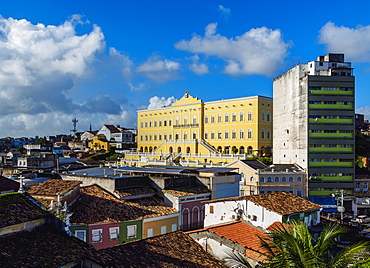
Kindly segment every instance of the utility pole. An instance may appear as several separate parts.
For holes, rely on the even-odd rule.
[[[75,135],[77,131],[77,128],[76,128],[78,120],[77,120],[75,116],[72,120],[73,125],[73,129],[71,130],[74,134]]]

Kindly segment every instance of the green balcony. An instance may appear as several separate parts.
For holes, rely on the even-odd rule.
[[[311,90],[309,91],[313,94],[322,95],[322,94],[327,95],[352,95],[354,94],[353,91],[342,91],[338,90],[334,91],[322,90]]]
[[[346,153],[351,152],[353,152],[353,148],[341,148],[337,147],[333,148],[319,147],[309,147],[309,152],[348,152]]]
[[[323,166],[328,167],[349,167],[353,166],[353,163],[351,162],[309,162],[309,167],[319,167]]]
[[[327,138],[344,138],[348,137],[349,138],[353,137],[353,134],[351,133],[309,133],[309,137],[317,137],[322,138],[320,137]]]
[[[308,108],[313,109],[336,109],[340,110],[349,109],[353,109],[353,105],[349,105],[331,104],[310,104],[309,103]]]
[[[353,119],[332,119],[316,118],[317,119],[310,118],[309,121],[309,123],[329,123],[346,124],[351,124],[353,123]]]
[[[335,191],[323,191],[325,190],[319,191],[310,191],[309,189],[308,194],[310,197],[317,196],[332,196],[330,195],[335,194],[338,192],[334,190]],[[353,195],[353,191],[351,190],[347,190],[345,191],[347,195]]]

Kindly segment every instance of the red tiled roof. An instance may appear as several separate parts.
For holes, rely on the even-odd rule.
[[[120,131],[116,126],[112,125],[103,125],[108,129],[110,129],[108,130],[112,133],[119,133]]]
[[[125,244],[101,250],[102,252],[109,255],[122,265],[117,267],[145,268],[149,267],[158,268],[171,268],[178,267],[197,268],[201,267],[224,268],[228,267],[208,253],[196,242],[189,236],[180,231],[170,233]]]
[[[48,179],[50,180],[45,180],[45,181],[32,186],[28,191],[29,194],[34,195],[40,195],[55,196],[59,193],[63,195],[67,193],[72,190],[80,184],[83,182],[77,181],[72,181],[56,179]]]
[[[203,203],[215,203],[220,202],[227,201],[248,200],[265,208],[275,212],[281,215],[289,215],[291,214],[320,209],[322,206],[312,202],[288,192],[275,192],[271,193],[249,196],[243,196],[228,198],[211,200],[209,201],[203,201]]]
[[[264,253],[267,251],[261,246],[261,242],[259,237],[265,240],[269,240],[269,236],[261,231],[254,228],[243,222],[235,222],[233,223],[215,227],[208,228],[208,231],[215,233],[220,236],[237,243],[241,245],[246,248],[251,249],[260,253]]]
[[[285,223],[278,222],[274,222],[274,223],[267,227],[266,230],[273,231],[278,231],[282,229],[286,229],[290,230],[291,228],[291,226],[289,224]]]
[[[71,205],[70,210],[73,213],[71,217],[71,222],[77,224],[89,224],[109,222],[116,222],[140,219],[149,218],[178,213],[176,209],[165,205],[161,200],[155,197],[149,197],[126,201],[127,200],[120,200],[102,188],[96,185],[84,187],[81,188],[81,197],[78,199]]]
[[[47,217],[51,214],[48,212],[43,210],[30,200],[26,196],[25,194],[15,193],[6,194],[0,195],[0,228],[9,226],[34,220]]]

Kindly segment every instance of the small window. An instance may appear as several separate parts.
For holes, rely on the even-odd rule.
[[[282,182],[286,182],[286,180],[287,182],[286,177],[282,177]]]
[[[171,228],[172,233],[173,231],[177,231],[177,224],[173,224],[172,223]]]
[[[161,226],[161,234],[166,234],[167,231],[165,230],[167,229],[166,226]]]
[[[300,182],[302,181],[302,178],[301,177],[297,177],[297,181]]]
[[[111,242],[113,240],[118,240],[119,234],[119,228],[117,227],[113,227],[115,228],[109,228],[110,238]]]
[[[75,237],[76,237],[81,240],[86,242],[86,231],[84,230],[75,230]]]
[[[151,228],[147,230],[147,236],[149,237],[153,237],[153,228]]]
[[[280,180],[279,177],[275,177],[274,181],[277,182],[281,181]]]
[[[136,238],[137,234],[137,226],[135,225],[129,225],[131,226],[127,226],[127,238]]]
[[[270,177],[268,177],[267,180],[267,182],[272,182],[272,178]]]
[[[214,206],[211,205],[210,208],[210,214],[214,214]]]
[[[102,229],[95,229],[97,230],[92,230],[92,243],[95,243],[102,242]]]
[[[259,179],[260,182],[264,182],[264,177],[260,177],[260,181]]]
[[[289,177],[289,182],[293,182],[294,181],[293,177]]]

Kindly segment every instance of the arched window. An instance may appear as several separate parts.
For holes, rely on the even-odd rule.
[[[297,176],[297,182],[301,182],[302,180],[303,179],[299,176],[298,178]]]
[[[221,123],[222,121],[222,115],[220,114],[218,114],[218,123]]]
[[[222,139],[222,131],[220,130],[218,130],[218,139]]]
[[[211,116],[211,123],[215,123],[215,118],[213,117],[215,117],[213,113]]]
[[[180,118],[176,117],[175,124],[177,127],[179,124],[179,119]]]
[[[193,131],[193,135],[192,139],[196,139],[196,131]]]
[[[141,135],[140,138],[141,141],[143,141],[143,135]]]
[[[145,128],[149,127],[148,126],[148,121],[145,121]]]
[[[154,127],[157,127],[157,120],[154,120]]]
[[[157,139],[162,140],[162,134],[160,132],[159,137],[159,138]]]
[[[239,135],[240,133],[240,139],[244,139],[244,131],[245,130],[241,129]]]
[[[211,132],[211,138],[212,140],[215,139],[215,133],[213,129]]]
[[[159,127],[163,126],[162,125],[162,120],[159,120]]]
[[[167,120],[165,118],[164,122],[164,126],[167,126]]]
[[[243,146],[242,145],[239,149],[240,154],[244,154],[245,152],[245,150]]]
[[[251,155],[253,154],[253,148],[254,147],[250,146],[246,149],[248,150],[248,154]]]
[[[169,126],[171,126],[172,121],[170,119],[169,122]]]
[[[179,135],[178,132],[176,132],[175,137],[176,141],[177,140],[179,139]]]
[[[244,120],[244,112],[240,112],[240,122],[243,122]]]
[[[150,120],[149,125],[149,127],[152,127],[152,120]]]
[[[264,182],[264,177],[260,177],[260,181],[259,179],[260,182]]]
[[[270,129],[267,129],[267,139],[271,139],[271,136]]]
[[[225,123],[228,123],[229,121],[229,115],[227,112],[225,115]]]
[[[140,127],[143,128],[143,121],[140,122]]]
[[[204,139],[207,140],[208,138],[208,131],[205,131],[204,134]]]
[[[289,177],[289,182],[293,182],[294,181],[293,177]]]
[[[232,139],[236,139],[236,131],[234,128],[232,131]]]
[[[248,116],[247,120],[250,121],[252,121],[253,120],[252,115],[252,111],[248,111]]]
[[[275,177],[274,181],[277,182],[281,181],[280,180],[279,177]]]
[[[188,138],[187,133],[188,132],[184,132],[184,139],[186,140]]]
[[[282,177],[282,182],[286,182],[286,177]]]
[[[270,116],[270,112],[268,110],[267,115],[267,120],[269,123],[271,119]]]
[[[232,122],[236,122],[236,114],[234,111],[232,114]]]
[[[252,129],[248,129],[248,139],[252,139]]]
[[[207,124],[208,124],[208,115],[205,115],[204,118],[204,123]]]
[[[265,112],[266,111],[262,110],[261,115],[261,120],[264,121],[265,121]]]
[[[184,125],[187,125],[188,123],[187,117],[185,115],[184,120]]]
[[[267,182],[272,182],[272,178],[270,177],[268,177],[267,180]]]
[[[229,139],[229,131],[227,130],[225,130],[225,139]]]
[[[193,116],[193,120],[192,124],[195,125],[197,124],[197,119],[195,115]]]
[[[264,139],[265,137],[265,129],[262,129],[261,132],[261,138]]]

